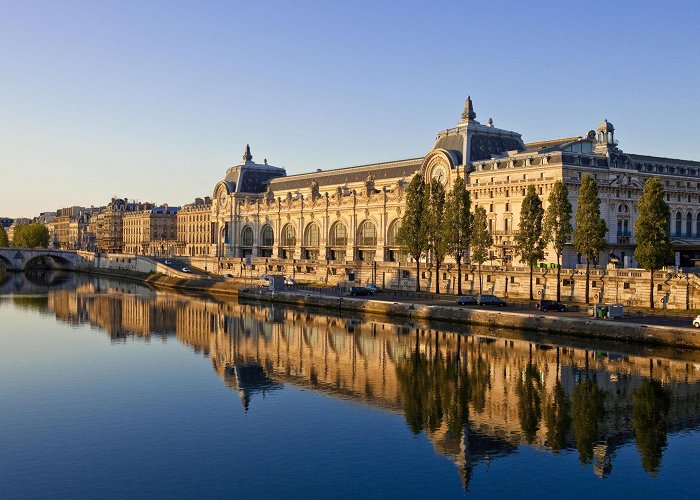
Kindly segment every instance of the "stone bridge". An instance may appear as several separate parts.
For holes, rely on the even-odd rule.
[[[4,248],[0,247],[0,266],[12,271],[22,271],[29,267],[42,267],[56,269],[74,270],[78,268],[81,257],[76,251],[64,250],[40,249],[14,248]]]

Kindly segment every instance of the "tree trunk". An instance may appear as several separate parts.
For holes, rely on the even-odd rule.
[[[586,281],[585,300],[586,304],[589,304],[589,289],[590,269],[590,261],[591,260],[587,259],[586,276]]]
[[[438,294],[440,293],[439,286],[439,275],[440,263],[436,262],[436,272],[435,289],[435,293]]]
[[[650,309],[654,311],[654,270],[651,270],[651,278],[650,299]]]
[[[560,302],[561,300],[561,280],[560,276],[561,272],[561,266],[560,264],[561,254],[557,254],[557,301]]]
[[[482,294],[482,285],[483,287],[482,280],[481,264],[480,262],[478,267],[479,277],[479,293]]]
[[[457,259],[458,280],[458,295],[462,296],[462,285],[461,260],[461,256],[458,256]]]
[[[530,266],[530,300],[532,301],[534,300],[533,289],[533,267],[531,263]]]
[[[420,292],[420,263],[419,259],[420,258],[416,259],[416,292]]]

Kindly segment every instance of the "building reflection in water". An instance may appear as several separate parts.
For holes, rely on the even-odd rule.
[[[697,428],[700,423],[700,367],[696,353],[682,353],[681,359],[667,353],[655,357],[614,353],[604,349],[583,349],[510,338],[514,333],[475,328],[466,335],[421,325],[400,326],[382,319],[337,317],[324,312],[307,312],[279,307],[223,302],[145,289],[135,284],[98,278],[69,289],[50,291],[46,307],[58,318],[72,324],[91,323],[120,343],[130,338],[177,340],[211,359],[212,365],[228,387],[238,393],[246,412],[255,399],[288,384],[402,413],[411,432],[427,434],[437,451],[455,461],[466,489],[474,467],[514,452],[522,444],[556,453],[575,449],[580,461],[591,465],[593,472],[603,478],[612,473],[616,449],[634,441],[644,469],[654,475],[660,467],[668,433]]]

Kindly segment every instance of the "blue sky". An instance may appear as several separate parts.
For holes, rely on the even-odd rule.
[[[422,156],[428,151],[437,132],[457,123],[467,93],[473,97],[478,120],[522,133],[526,142],[585,133],[605,118],[614,123],[621,149],[631,152],[700,160],[695,144],[698,131],[700,63],[700,2],[687,1],[416,2],[308,1],[161,1],[0,1],[0,216],[28,216],[70,205],[103,205],[113,196],[180,205],[209,194],[228,166],[237,163],[249,142],[255,159],[286,167],[288,174],[357,164]]]

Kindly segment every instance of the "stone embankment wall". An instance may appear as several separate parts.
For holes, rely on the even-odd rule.
[[[342,311],[350,311],[387,316],[393,318],[400,318],[439,321],[536,331],[550,334],[575,336],[654,345],[662,345],[674,347],[700,348],[700,332],[690,328],[682,328],[614,322],[610,320],[602,320],[554,316],[507,311],[498,309],[492,310],[485,309],[419,305],[407,303],[398,303],[342,297],[334,297],[300,293],[276,293],[261,289],[239,290],[239,298],[284,303],[306,308],[313,307]]]
[[[126,276],[143,276],[158,273],[171,276],[178,278],[191,278],[190,274],[184,273],[177,271],[170,266],[166,266],[148,257],[138,255],[122,254],[106,254],[104,253],[96,254],[89,252],[79,252],[80,258],[78,265],[80,270],[98,273]]]
[[[223,259],[218,265],[214,259],[193,263],[202,269],[206,265],[211,272],[229,273],[235,276],[251,275],[258,277],[266,273],[283,274],[303,282],[333,285],[347,282],[352,273],[355,284],[375,283],[386,289],[401,290],[415,290],[416,280],[415,264],[349,262],[345,264],[298,260],[292,262],[270,258],[253,258],[251,266],[246,266],[244,259]],[[589,294],[591,302],[610,303],[621,303],[628,306],[649,307],[651,272],[635,269],[592,269],[590,273]],[[654,276],[654,296],[656,308],[682,309],[700,309],[700,281],[694,273],[656,272]],[[497,266],[483,265],[482,270],[482,293],[491,293],[507,298],[529,299],[529,270],[525,267],[504,269]],[[561,292],[563,302],[584,303],[586,283],[585,269],[561,269]],[[533,294],[535,298],[556,299],[557,269],[535,269],[533,275]],[[457,267],[453,264],[440,267],[439,286],[441,293],[457,294]],[[479,276],[477,266],[465,265],[462,270],[462,293],[479,294]],[[437,272],[429,265],[421,264],[421,286],[423,290],[435,291]]]

